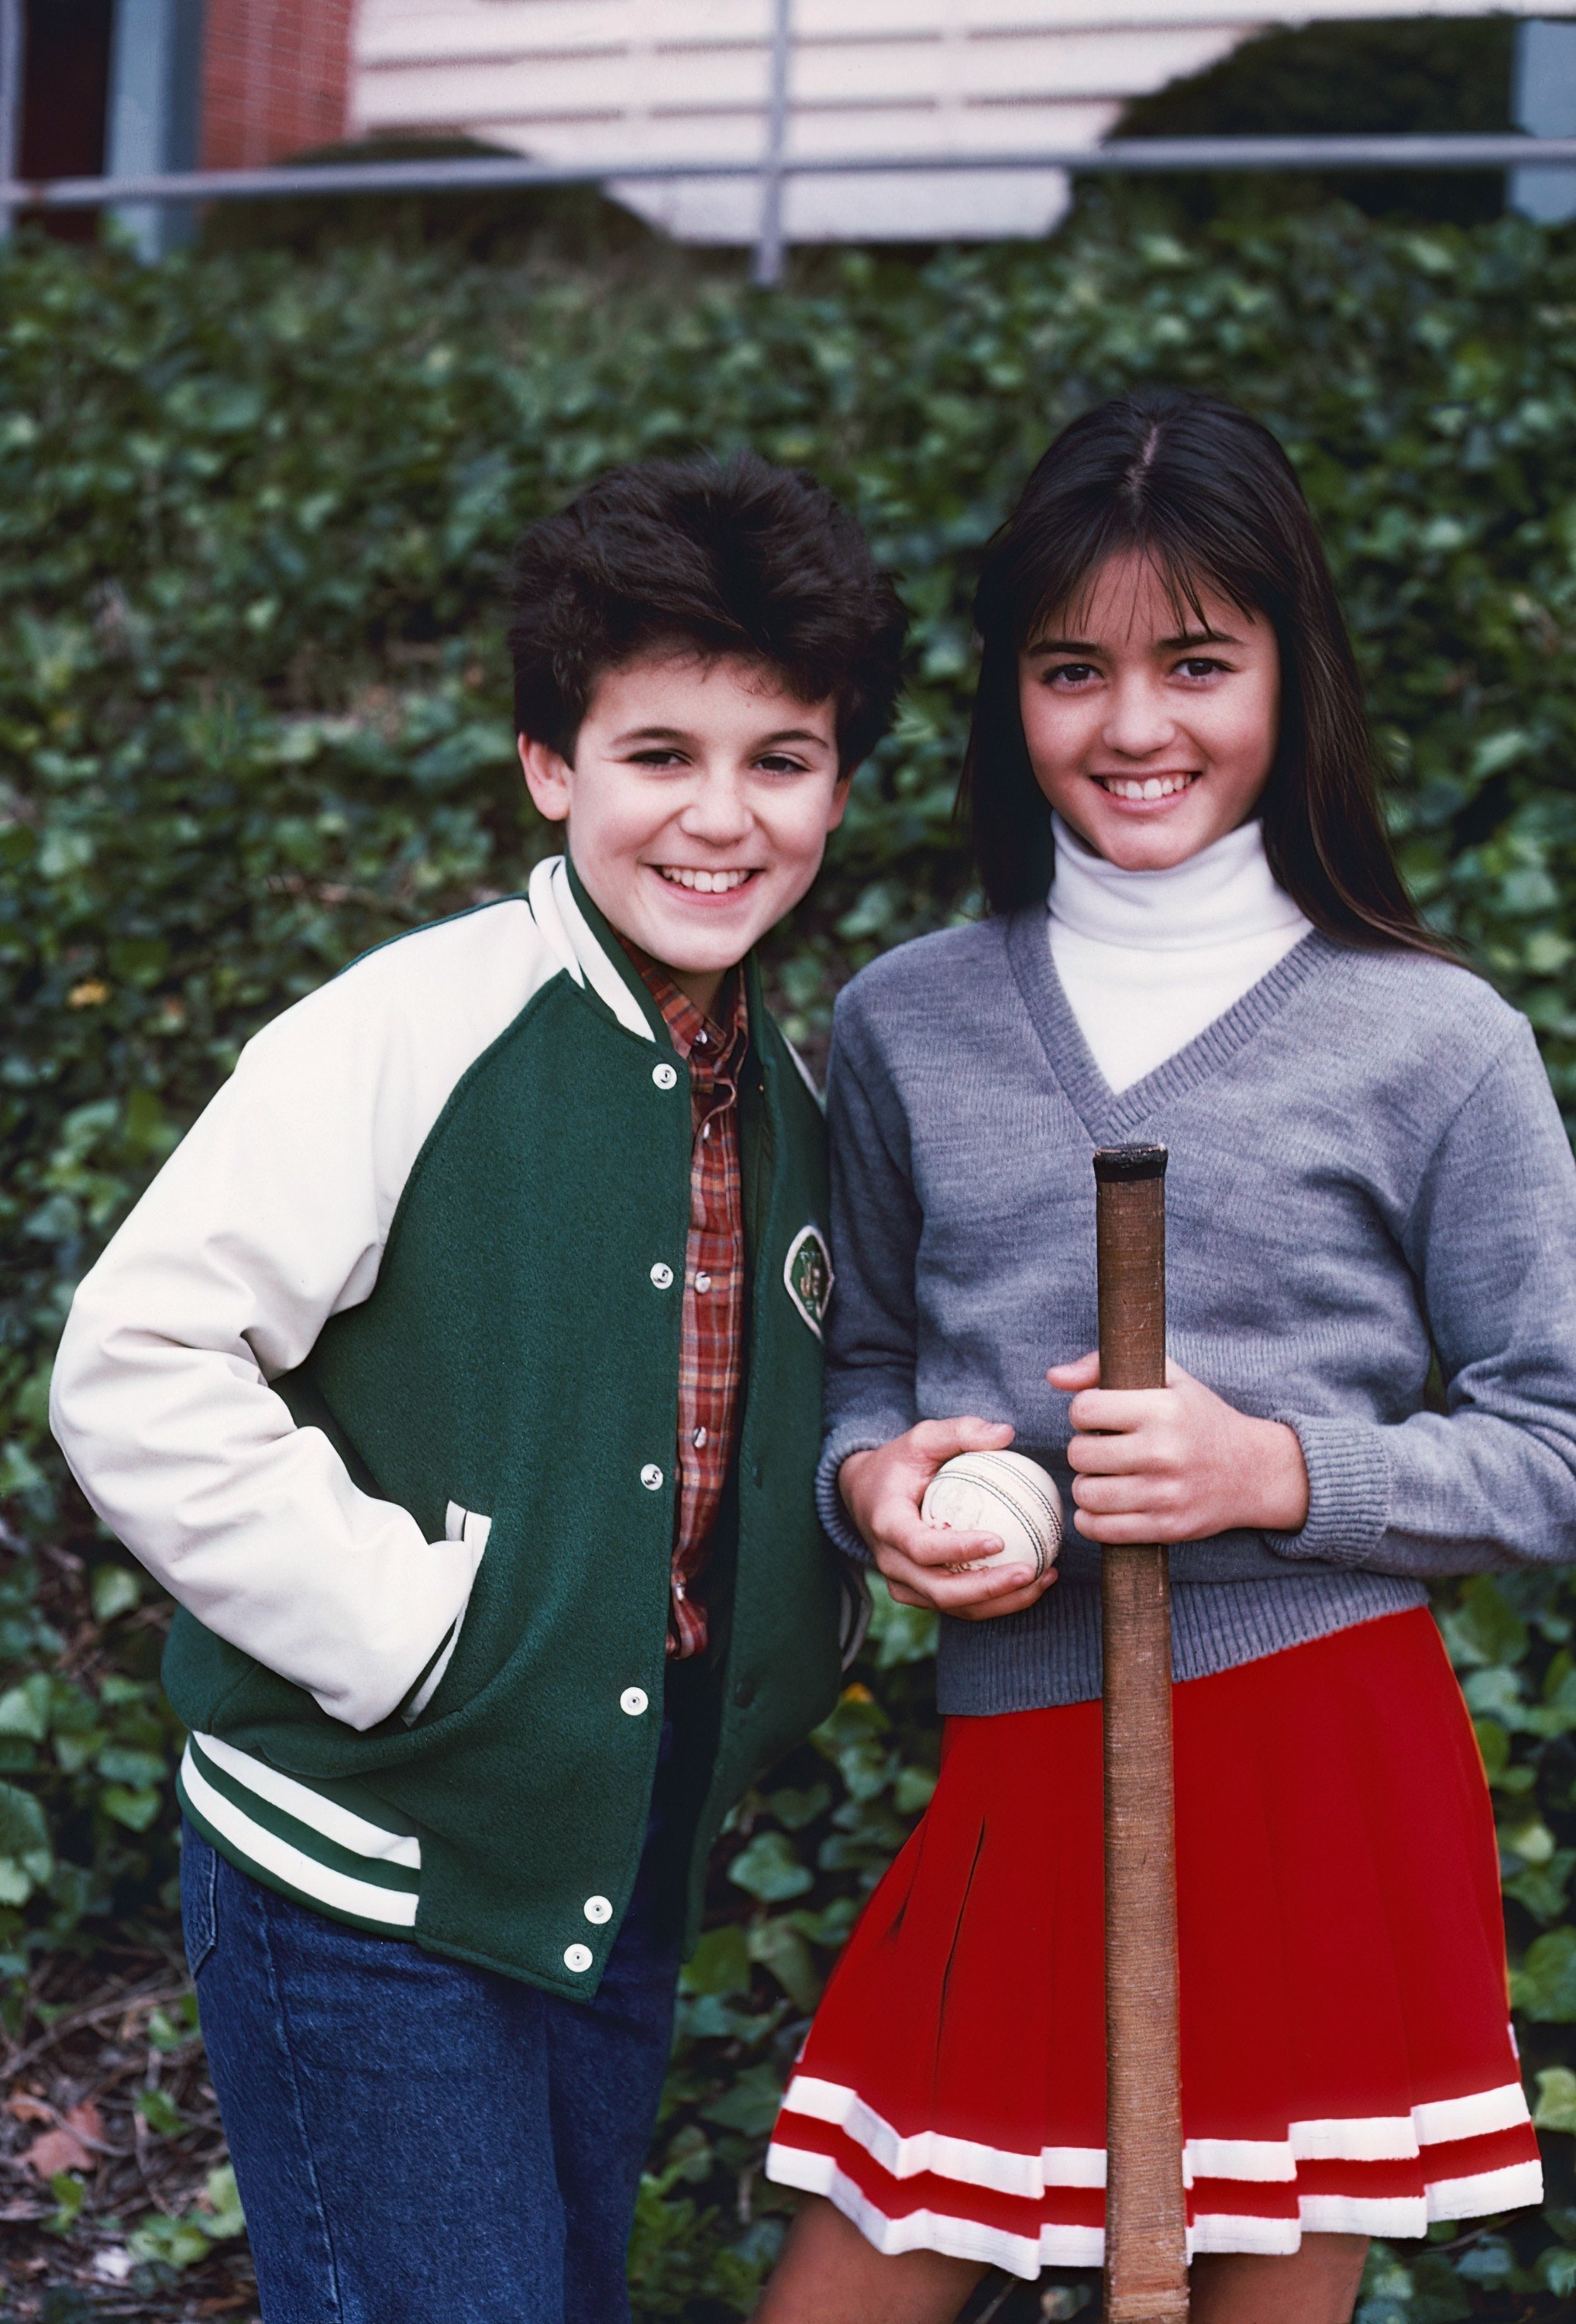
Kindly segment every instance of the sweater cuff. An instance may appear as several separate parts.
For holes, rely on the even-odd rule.
[[[1289,1560],[1356,1568],[1369,1564],[1387,1531],[1388,1513],[1388,1475],[1381,1429],[1371,1423],[1279,1413],[1271,1416],[1293,1429],[1301,1443],[1309,1482],[1309,1508],[1303,1528],[1294,1534],[1266,1532],[1262,1537],[1273,1552]]]
[[[850,1517],[839,1493],[837,1480],[842,1462],[855,1452],[877,1449],[907,1431],[913,1422],[902,1416],[875,1415],[850,1418],[839,1424],[825,1439],[816,1476],[816,1504],[822,1526],[840,1552],[861,1567],[873,1567],[874,1560]]]

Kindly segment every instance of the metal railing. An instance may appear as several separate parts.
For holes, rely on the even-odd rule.
[[[364,194],[521,189],[743,178],[759,180],[760,197],[753,271],[756,281],[770,285],[780,280],[786,243],[784,193],[788,178],[902,172],[1064,171],[1073,174],[1208,171],[1566,171],[1576,189],[1576,137],[1518,134],[1120,138],[1099,146],[1039,147],[1013,151],[788,155],[789,85],[794,41],[793,0],[772,0],[764,148],[757,158],[644,161],[615,156],[577,163],[545,163],[507,155],[70,178],[29,182],[17,174],[23,76],[23,0],[0,0],[0,239],[9,233],[16,211],[113,208],[126,215],[147,207]]]
[[[762,186],[762,227],[757,245],[756,279],[770,283],[779,279],[785,240],[781,203],[783,182],[791,178],[852,174],[1058,170],[1073,173],[1172,173],[1180,171],[1484,171],[1576,169],[1576,137],[1536,138],[1521,134],[1132,138],[1093,146],[1035,147],[1015,150],[788,155],[781,150],[781,116],[767,152],[760,159],[641,161],[613,156],[571,164],[544,163],[506,156],[423,161],[391,161],[41,180],[0,180],[0,232],[18,208],[48,210],[359,194],[520,189],[681,180],[759,179]]]

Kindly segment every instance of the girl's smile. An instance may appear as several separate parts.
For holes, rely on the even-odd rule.
[[[1131,553],[1109,559],[1080,607],[1059,609],[1019,652],[1019,700],[1025,736],[1036,780],[1044,796],[1095,853],[1126,870],[1160,870],[1185,861],[1254,814],[1275,756],[1278,729],[1280,656],[1269,622],[1202,587],[1197,608],[1181,604],[1163,573],[1146,556]]]

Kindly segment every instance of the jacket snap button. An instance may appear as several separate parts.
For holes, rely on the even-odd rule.
[[[661,1489],[664,1481],[663,1471],[656,1463],[647,1463],[641,1470],[641,1482],[649,1491],[656,1491]]]
[[[676,1068],[668,1062],[661,1062],[653,1067],[651,1078],[658,1089],[665,1091],[672,1089],[677,1084],[677,1075]]]
[[[650,1279],[656,1288],[664,1290],[671,1286],[674,1281],[674,1270],[667,1263],[659,1261],[650,1268]]]
[[[638,1686],[631,1686],[623,1691],[620,1697],[620,1707],[627,1716],[639,1717],[644,1714],[649,1707],[649,1697],[645,1690]]]
[[[591,1949],[580,1942],[569,1946],[565,1951],[564,1960],[566,1967],[573,1972],[581,1973],[592,1968],[594,1957]]]
[[[753,1702],[756,1692],[756,1684],[752,1679],[745,1677],[736,1683],[733,1691],[733,1698],[735,1705],[741,1708],[746,1708]]]
[[[613,1910],[610,1900],[601,1895],[593,1895],[585,1901],[584,1907],[585,1916],[593,1925],[604,1925],[611,1920]]]

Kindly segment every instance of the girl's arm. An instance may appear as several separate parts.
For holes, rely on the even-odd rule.
[[[832,1174],[831,1215],[837,1276],[828,1317],[827,1433],[816,1480],[822,1522],[846,1555],[876,1563],[895,1599],[970,1618],[1017,1611],[1040,1597],[1055,1576],[1035,1582],[1024,1566],[988,1574],[960,1574],[946,1569],[1000,1548],[999,1537],[967,1535],[924,1524],[919,1512],[925,1490],[941,1463],[961,1451],[1005,1447],[1013,1429],[973,1416],[916,1424],[915,1265],[923,1218],[909,1173],[907,1127],[901,1106],[855,1019],[840,1008],[828,1073],[828,1119]]]
[[[1258,1529],[1281,1555],[1423,1577],[1576,1560],[1576,1168],[1529,1027],[1517,1019],[1503,1048],[1454,1113],[1430,1155],[1396,1239],[1417,1288],[1444,1379],[1446,1412],[1420,1411],[1396,1424],[1329,1412],[1252,1420],[1181,1372],[1168,1388],[1144,1396],[1100,1391],[1091,1358],[1051,1372],[1053,1385],[1077,1391],[1070,1409],[1078,1529],[1094,1540],[1189,1540],[1239,1527]]]

